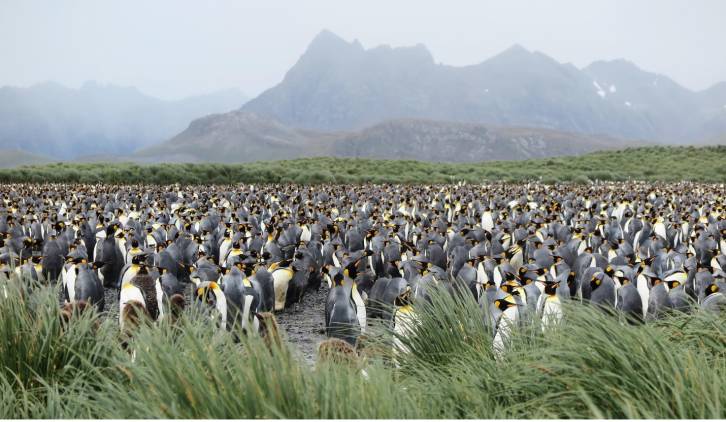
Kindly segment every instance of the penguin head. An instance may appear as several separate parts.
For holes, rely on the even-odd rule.
[[[505,282],[500,285],[501,290],[507,293],[516,295],[519,294],[517,289],[521,287],[521,284],[514,280],[506,280]]]
[[[132,264],[140,265],[143,264],[147,256],[147,254],[141,253],[139,254],[137,254],[132,257]]]
[[[196,299],[201,302],[211,307],[216,307],[217,303],[217,298],[214,290],[218,288],[217,282],[209,282],[207,285],[197,288],[196,293]]]
[[[246,266],[246,265],[242,260],[237,257],[235,257],[233,264],[233,266],[237,268],[241,271],[243,271]]]
[[[332,279],[332,285],[335,287],[339,286],[343,286],[344,284],[345,277],[344,276],[341,272],[336,272]]]
[[[605,273],[599,272],[593,275],[590,282],[591,289],[594,291],[596,289],[602,284],[602,278],[604,274]]]
[[[515,306],[517,306],[516,302],[512,294],[507,294],[504,298],[495,300],[494,302],[494,306],[503,312],[504,311],[509,308]]]
[[[527,266],[523,266],[518,269],[518,275],[519,279],[523,281],[526,285],[532,282],[534,277],[534,271],[533,271],[528,267],[532,264],[528,264]]]
[[[549,282],[545,283],[545,289],[544,291],[546,295],[552,296],[556,295],[557,291],[557,289],[559,286],[559,282],[557,281],[552,281],[554,282]]]
[[[352,279],[355,279],[357,275],[357,265],[358,261],[353,261],[348,264],[344,269],[343,273]]]
[[[570,271],[567,277],[567,284],[570,289],[571,289],[575,286],[576,280],[576,273],[572,271]]]
[[[242,266],[241,270],[242,270],[246,277],[248,277],[252,275],[253,271],[253,267],[247,263],[245,262],[241,262]]]
[[[537,276],[536,281],[545,282],[546,282],[546,278],[550,270],[546,267],[540,267],[542,268],[538,268],[535,272]]]
[[[625,273],[625,272],[621,270],[616,270],[613,278],[618,281],[619,281],[622,286],[625,286],[631,283],[632,281],[629,275]]]
[[[394,305],[397,307],[409,306],[412,302],[412,290],[410,286],[406,286],[403,292],[398,295],[394,301]]]
[[[718,285],[713,283],[706,287],[705,291],[705,295],[706,297],[712,294],[714,294],[720,291],[720,289]]]

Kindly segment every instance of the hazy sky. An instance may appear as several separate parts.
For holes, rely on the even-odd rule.
[[[316,0],[200,1],[172,0],[116,1],[0,0],[0,85],[26,86],[51,79],[76,88],[87,80],[135,86],[147,93],[164,98],[176,98],[235,86],[252,96],[279,82],[320,29],[329,29],[347,40],[358,39],[367,48],[383,44],[401,46],[424,43],[438,62],[453,65],[478,63],[515,43],[582,67],[597,59],[627,58],[648,71],[666,74],[690,89],[702,89],[726,78],[726,0],[588,1],[470,1]]]

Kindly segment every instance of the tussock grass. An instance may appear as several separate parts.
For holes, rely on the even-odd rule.
[[[674,315],[655,324],[638,325],[622,324],[619,318],[577,303],[565,308],[566,321],[556,330],[544,335],[537,323],[514,330],[506,357],[496,361],[491,351],[492,327],[470,295],[431,291],[431,302],[415,304],[420,319],[412,336],[402,339],[412,352],[398,358],[400,369],[390,364],[390,332],[380,326],[369,334],[367,349],[383,351],[352,365],[321,361],[313,367],[298,360],[285,343],[268,347],[258,336],[243,337],[239,343],[229,333],[217,331],[211,323],[192,310],[187,310],[176,323],[142,324],[133,334],[127,349],[122,348],[115,321],[105,320],[93,312],[75,315],[69,325],[60,322],[55,289],[40,287],[23,299],[17,290],[0,300],[1,417],[86,418],[417,418],[496,417],[627,418],[724,418],[723,398],[726,394],[725,317],[712,314]]]
[[[429,390],[432,398],[446,408],[456,409],[455,417],[584,418],[724,418],[723,398],[726,394],[726,317],[700,313],[692,315],[679,314],[653,325],[631,325],[614,316],[588,306],[573,303],[565,307],[565,320],[559,328],[543,335],[537,323],[520,327],[511,335],[508,352],[503,360],[494,361],[489,343],[481,344],[476,340],[489,333],[488,320],[473,320],[477,306],[471,299],[461,300],[439,292],[434,294],[432,302],[421,307],[421,323],[412,339],[406,341],[412,352],[401,363],[414,377],[431,385],[447,386]],[[462,326],[451,314],[473,318]],[[454,306],[458,309],[443,317],[429,316],[429,312],[438,315]],[[451,334],[463,329],[467,336],[458,338]],[[442,359],[432,360],[430,352],[436,353]]]
[[[131,163],[60,163],[0,169],[0,182],[52,182],[130,184],[173,184],[294,183],[303,184],[346,183],[435,183],[501,181],[510,182],[540,180],[546,183],[566,182],[575,183],[588,183],[595,180],[618,181],[628,180],[722,182],[726,180],[726,146],[692,147],[667,147],[661,146],[597,152],[586,155],[515,161],[493,161],[478,163],[435,163],[406,160],[380,160],[322,157],[280,161],[271,161],[240,164],[165,164],[143,165]]]
[[[0,371],[10,385],[21,383],[23,388],[32,389],[77,378],[89,369],[107,365],[115,334],[108,322],[102,323],[98,315],[92,311],[74,315],[72,325],[62,322],[60,309],[58,305],[58,291],[54,288],[39,288],[30,294],[17,283],[9,283],[6,287],[9,297],[0,301]]]

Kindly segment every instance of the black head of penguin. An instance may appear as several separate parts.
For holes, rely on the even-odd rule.
[[[341,272],[338,272],[334,275],[333,280],[333,285],[336,286],[342,286],[345,277],[344,276]]]
[[[627,274],[622,275],[624,276],[618,277],[618,278],[622,286],[625,286],[631,283],[632,282],[630,278]]]
[[[98,261],[94,261],[92,264],[91,269],[93,270],[97,270],[103,267],[106,263],[104,262]]]
[[[207,286],[199,287],[196,292],[196,299],[201,302],[212,307],[216,307],[217,299],[214,290],[218,285],[214,282],[210,282]]]
[[[253,269],[251,265],[250,265],[245,262],[239,261],[234,265],[238,268],[244,273],[246,277],[250,277],[253,273]]]
[[[134,255],[132,258],[132,264],[140,265],[144,263],[146,258],[147,258],[147,254],[143,253],[139,253],[141,254]]]
[[[705,297],[707,297],[711,295],[711,294],[718,293],[720,290],[719,286],[716,284],[711,284],[705,288]]]
[[[669,289],[674,289],[681,285],[681,283],[677,280],[668,280],[667,283]]]
[[[545,286],[544,293],[548,295],[553,296],[557,294],[557,289],[559,286],[559,282],[547,282],[549,283],[545,283]]]
[[[515,295],[519,295],[517,288],[522,286],[519,283],[513,280],[508,280],[500,286],[501,290],[507,293]]]
[[[113,237],[117,228],[118,227],[114,224],[115,225],[111,225],[106,228],[106,236],[109,237]]]
[[[354,280],[357,276],[357,261],[355,261],[350,263],[346,266],[344,271],[347,275],[349,277]]]
[[[591,290],[594,292],[597,288],[601,286],[602,282],[602,273],[599,274],[597,273],[592,276],[590,283]]]
[[[494,301],[494,306],[498,309],[503,312],[507,309],[513,306],[516,306],[516,303],[511,295],[508,295],[508,296],[502,299],[498,299]]]
[[[394,306],[399,307],[410,305],[412,302],[412,290],[410,286],[406,286],[405,290],[395,298],[394,302]]]

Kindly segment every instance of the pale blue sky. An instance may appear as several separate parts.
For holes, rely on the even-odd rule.
[[[310,40],[321,30],[326,28],[349,40],[358,39],[366,48],[386,43],[394,46],[426,44],[437,62],[454,65],[478,63],[515,43],[581,67],[597,59],[625,58],[650,71],[666,74],[690,89],[702,89],[726,78],[726,0],[590,1],[454,1],[373,0],[359,1],[322,0],[198,1],[176,0],[116,1],[0,0],[0,85],[26,86],[51,79],[75,88],[87,80],[135,86],[147,93],[164,98],[177,98],[236,86],[252,96],[277,83],[303,52]]]

